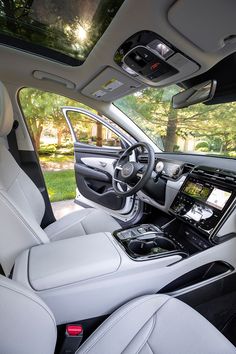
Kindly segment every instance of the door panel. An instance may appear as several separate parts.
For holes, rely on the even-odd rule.
[[[117,160],[118,155],[116,151],[110,151],[110,155],[114,155],[105,157],[103,152],[102,158],[95,150],[92,156],[88,156],[87,153],[81,152],[76,151],[76,147],[77,143],[75,143],[75,170],[76,182],[80,193],[86,198],[92,201],[112,210],[121,210],[124,206],[127,199],[117,196],[112,187],[112,177],[114,168],[114,164]]]

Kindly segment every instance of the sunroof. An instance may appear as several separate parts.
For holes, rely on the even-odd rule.
[[[124,0],[21,0],[0,0],[0,43],[5,44],[38,54],[72,65],[79,65],[83,63],[114,17]]]

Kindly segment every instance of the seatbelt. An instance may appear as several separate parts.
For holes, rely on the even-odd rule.
[[[9,149],[10,152],[14,158],[16,162],[17,162],[19,166],[21,163],[18,147],[16,135],[16,129],[18,128],[19,124],[17,120],[14,120],[12,129],[8,135],[7,138]]]
[[[6,276],[6,275],[0,263],[0,275]]]

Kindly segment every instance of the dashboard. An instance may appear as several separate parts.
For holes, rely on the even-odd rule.
[[[185,154],[156,154],[156,162],[154,174],[156,174],[152,182],[150,181],[140,195],[142,200],[158,209],[163,211],[168,214],[173,216],[185,224],[188,225],[202,234],[209,237],[216,233],[236,204],[236,161],[232,159]],[[139,156],[140,162],[145,163],[146,155]],[[231,232],[236,232],[232,228]]]

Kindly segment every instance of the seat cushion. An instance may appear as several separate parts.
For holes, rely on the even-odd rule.
[[[120,228],[119,223],[112,217],[103,211],[91,208],[86,208],[69,214],[60,219],[46,227],[44,230],[51,241],[54,241],[74,237],[83,235],[96,233],[103,232],[112,232]]]
[[[236,349],[217,329],[198,313],[187,305],[176,299],[165,295],[151,295],[141,297],[130,302],[119,309],[106,320],[92,335],[82,346],[77,352],[77,354],[86,354],[84,353],[96,354],[100,353],[105,354],[135,354],[133,353],[145,354],[236,354]]]

